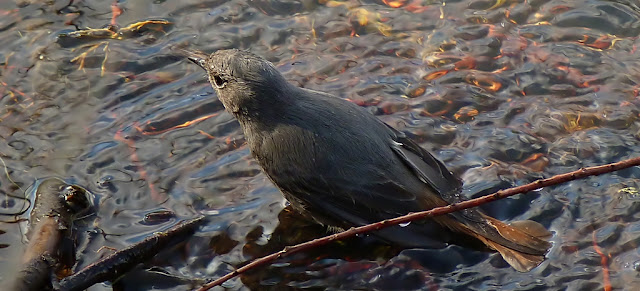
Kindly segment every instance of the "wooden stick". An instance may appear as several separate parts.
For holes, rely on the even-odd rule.
[[[88,266],[76,273],[61,280],[55,290],[74,291],[84,290],[97,283],[109,280],[114,280],[128,271],[140,263],[152,257],[169,245],[177,243],[185,237],[192,234],[201,223],[205,221],[204,215],[196,218],[180,222],[174,226],[163,232],[155,233],[141,241],[124,249],[118,251]]]
[[[356,235],[370,232],[396,225],[406,223],[417,220],[451,213],[457,211],[481,205],[490,202],[526,192],[583,178],[612,172],[631,167],[640,165],[640,157],[634,158],[610,164],[579,169],[580,170],[554,176],[550,178],[538,180],[528,184],[499,191],[488,195],[442,207],[434,208],[430,210],[414,213],[410,213],[406,215],[350,229],[333,235],[327,236],[293,246],[287,247],[280,251],[264,257],[256,259],[242,267],[202,286],[198,291],[204,291],[219,285],[236,276],[254,268],[264,265],[282,257],[305,250],[319,246],[324,245],[336,240],[345,239]]]

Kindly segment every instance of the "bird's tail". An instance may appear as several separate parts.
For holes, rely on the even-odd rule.
[[[526,272],[538,266],[545,258],[545,254],[551,245],[548,240],[551,236],[550,232],[537,222],[526,220],[513,222],[509,224],[488,216],[482,215],[485,219],[488,225],[495,229],[502,239],[494,239],[482,235],[470,229],[468,231],[473,232],[473,236],[477,238],[490,248],[499,252],[505,261],[518,271],[522,272]]]

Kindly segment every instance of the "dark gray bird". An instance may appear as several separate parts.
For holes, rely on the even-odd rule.
[[[190,52],[190,59],[207,71],[211,83],[224,106],[240,123],[253,156],[267,175],[296,210],[319,223],[340,228],[359,226],[413,212],[427,210],[461,200],[459,195],[462,184],[441,162],[402,133],[389,126],[359,106],[329,94],[296,87],[288,83],[271,63],[249,52],[233,49],[217,51],[209,56]],[[541,224],[530,221],[515,222],[508,225],[474,209],[421,221],[403,227],[397,226],[378,231],[376,235],[388,241],[406,246],[441,247],[451,240],[452,235],[461,235],[475,238],[491,249],[498,251],[506,261],[518,271],[528,271],[541,263],[550,245],[546,239],[551,235]]]

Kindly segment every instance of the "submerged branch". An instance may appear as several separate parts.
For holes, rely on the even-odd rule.
[[[208,290],[213,287],[218,286],[230,279],[235,277],[247,271],[272,262],[282,257],[316,247],[328,244],[333,241],[352,237],[356,235],[374,231],[392,226],[410,222],[421,219],[452,213],[461,210],[482,205],[497,200],[538,189],[592,176],[608,173],[640,165],[640,157],[634,158],[610,164],[579,169],[580,170],[554,176],[546,179],[540,179],[528,184],[503,190],[484,196],[458,203],[451,204],[447,206],[435,208],[427,211],[412,213],[402,216],[350,229],[346,231],[320,238],[290,247],[286,247],[280,251],[264,257],[256,259],[242,267],[202,286],[199,291]]]
[[[140,242],[112,254],[103,259],[88,266],[76,273],[61,280],[56,289],[68,291],[79,290],[83,290],[97,283],[105,281],[114,280],[128,271],[140,263],[154,256],[160,251],[169,245],[176,242],[180,239],[193,233],[200,224],[204,221],[204,217],[202,216],[197,218],[181,222],[164,232],[160,232],[146,238]]]

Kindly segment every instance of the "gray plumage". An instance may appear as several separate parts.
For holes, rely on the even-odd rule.
[[[191,59],[207,70],[211,82],[224,106],[240,122],[252,154],[272,181],[296,210],[322,224],[344,228],[366,224],[459,201],[461,183],[443,164],[414,142],[357,105],[329,94],[296,87],[288,83],[271,63],[251,53],[234,49],[218,51],[208,57],[192,55]],[[543,237],[549,233],[535,222],[525,222],[526,226],[516,229],[474,210],[467,210],[427,221],[415,222],[406,227],[392,227],[375,233],[383,239],[406,246],[441,247],[449,240],[452,233],[462,233],[482,241],[490,248],[498,250],[517,270],[526,271],[536,266],[543,260],[549,244]],[[512,252],[518,253],[514,262]],[[523,237],[509,237],[514,233]]]

